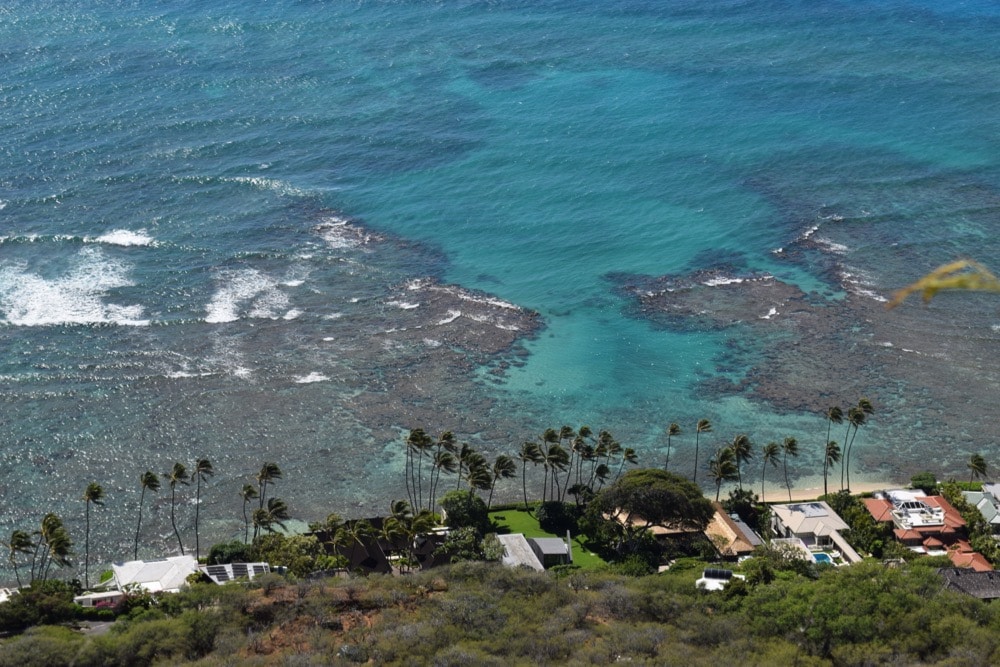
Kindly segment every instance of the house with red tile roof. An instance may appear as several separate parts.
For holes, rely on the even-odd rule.
[[[898,489],[876,492],[873,497],[863,499],[865,506],[877,523],[893,523],[893,533],[896,539],[912,551],[932,555],[947,555],[956,566],[972,568],[978,571],[993,570],[985,558],[974,551],[966,538],[966,523],[959,512],[943,496],[929,496],[920,490]]]

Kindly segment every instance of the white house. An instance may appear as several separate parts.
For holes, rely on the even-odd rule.
[[[142,561],[144,560],[113,563],[112,568],[115,589],[122,590],[129,586],[136,586],[151,593],[168,592],[178,592],[191,574],[198,572],[198,562],[193,556],[185,555]]]
[[[861,557],[847,542],[840,533],[849,529],[848,524],[832,510],[825,501],[810,501],[799,503],[772,505],[772,530],[778,538],[798,538],[811,550],[820,551],[827,548],[839,550],[846,561],[852,563],[861,561]]]

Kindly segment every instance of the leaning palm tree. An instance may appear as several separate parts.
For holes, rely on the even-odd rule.
[[[701,419],[697,422],[696,429],[696,449],[694,463],[694,473],[691,481],[697,482],[699,451],[699,438],[701,432],[711,432],[712,426],[708,419]]]
[[[500,453],[496,458],[491,468],[491,481],[487,506],[487,510],[491,508],[491,503],[497,481],[502,478],[507,479],[514,477],[516,473],[516,465],[511,457]]]
[[[134,559],[138,561],[138,544],[141,530],[142,510],[145,493],[147,489],[153,492],[158,492],[161,486],[159,478],[154,472],[148,470],[140,476],[141,493],[138,511],[137,527],[134,544]]]
[[[22,585],[17,560],[18,554],[31,554],[35,546],[28,532],[21,530],[14,530],[11,534],[10,540],[6,545],[9,551],[8,560],[8,564],[14,570],[19,589]]]
[[[171,509],[170,514],[171,522],[180,550],[182,556],[185,553],[179,532],[176,525],[175,515],[176,497],[176,487],[179,485],[188,485],[189,476],[185,466],[181,462],[176,462],[171,470],[163,475],[167,480],[171,490]]]
[[[681,429],[678,423],[673,422],[669,424],[666,430],[667,438],[668,439],[664,470],[668,472],[671,450],[671,438],[681,434]]]
[[[85,589],[89,589],[89,528],[90,520],[89,516],[91,503],[102,507],[103,504],[104,492],[102,487],[97,482],[91,482],[86,487],[82,498],[85,502],[85,576],[84,585]]]
[[[984,457],[981,454],[977,453],[971,456],[967,466],[970,470],[970,486],[975,479],[985,478],[987,471],[987,464]]]
[[[828,430],[826,438],[827,443],[831,442],[830,438],[832,425],[835,424],[841,424],[843,421],[843,410],[838,406],[830,406],[826,412],[826,417],[828,424]],[[824,459],[824,478],[825,480],[829,468],[826,459]],[[826,481],[824,487],[826,493]]]
[[[785,437],[782,444],[783,458],[783,465],[785,482],[789,495],[789,501],[792,501],[792,493],[787,471],[787,456],[798,457],[798,449],[797,440],[793,437]]]
[[[289,510],[285,502],[281,498],[273,497],[268,499],[267,503],[265,508],[259,508],[253,512],[254,534],[254,540],[256,540],[262,530],[271,533],[277,532],[273,527],[276,525],[284,529],[286,520],[290,518]]]
[[[526,491],[526,476],[527,464],[530,463],[536,466],[544,460],[541,449],[537,442],[531,441],[526,441],[522,443],[518,456],[521,463],[522,475],[522,487],[526,512],[529,508]]]
[[[240,493],[243,503],[243,515],[245,526],[244,544],[248,543],[249,539],[249,533],[250,519],[247,513],[247,508],[251,501],[256,499],[260,496],[257,489],[253,484],[244,484]]]
[[[638,465],[638,457],[635,449],[630,447],[625,447],[622,452],[619,468],[616,475],[616,480],[621,477],[625,463],[629,463],[631,465]]]
[[[841,449],[836,441],[831,440],[826,444],[824,459],[824,495],[828,495],[827,474],[834,464],[841,460]]]
[[[850,469],[851,455],[855,438],[860,427],[866,424],[867,414],[863,408],[859,406],[854,406],[848,409],[847,419],[849,432],[852,426],[854,430],[849,442],[846,443],[846,448],[842,470],[842,479],[846,471],[846,487],[841,487],[850,490]]]
[[[543,466],[545,470],[545,478],[543,482],[543,502],[548,501],[548,478],[551,474],[552,480],[553,499],[556,500],[560,497],[558,483],[558,473],[566,469],[569,462],[569,456],[565,449],[558,444],[558,441],[548,445],[543,451]]]
[[[405,442],[407,461],[407,489],[410,496],[411,504],[416,507],[420,505],[423,496],[422,483],[422,462],[425,455],[434,444],[434,440],[421,428],[411,430]]]
[[[195,527],[196,547],[196,560],[200,558],[199,525],[200,495],[200,486],[203,481],[207,482],[207,478],[214,476],[214,469],[210,460],[204,458],[196,460],[192,475],[196,481]]]
[[[269,483],[282,478],[282,472],[279,466],[273,462],[265,462],[262,466],[256,477],[258,485],[259,501],[259,509],[264,509],[266,498],[267,487]]]
[[[733,453],[735,463],[739,488],[742,492],[742,485],[741,464],[753,458],[752,444],[749,437],[745,434],[739,434],[734,437],[730,447]]]
[[[709,461],[709,473],[716,485],[717,490],[715,499],[717,503],[720,497],[721,485],[724,481],[731,481],[738,478],[734,451],[729,447],[718,448],[715,456]]]
[[[761,502],[764,502],[765,497],[764,486],[764,481],[766,470],[768,464],[775,468],[777,467],[777,463],[781,449],[779,444],[775,442],[770,442],[763,447],[762,454],[762,485]]]
[[[40,530],[35,533],[39,536],[32,559],[31,576],[32,583],[36,580],[46,581],[50,567],[54,562],[59,568],[71,566],[70,558],[73,554],[72,547],[72,541],[60,517],[53,513],[48,513],[42,518]]]

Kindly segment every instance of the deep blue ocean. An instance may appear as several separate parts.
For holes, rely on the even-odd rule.
[[[118,558],[131,544],[141,473],[208,456],[218,472],[203,492],[202,532],[215,540],[243,533],[239,489],[265,461],[277,461],[286,475],[274,488],[303,520],[385,513],[391,499],[404,497],[402,437],[408,428],[451,429],[492,457],[563,423],[609,429],[647,465],[663,464],[667,423],[680,423],[670,467],[692,474],[695,422],[708,417],[715,429],[701,437],[702,457],[741,432],[758,444],[796,436],[802,451],[788,466],[798,488],[820,488],[826,408],[870,396],[877,410],[857,437],[853,479],[903,481],[924,468],[963,479],[973,451],[1000,470],[995,414],[1000,326],[995,296],[957,294],[888,311],[882,305],[891,292],[946,261],[969,255],[1000,271],[1000,8],[988,1],[428,2],[7,0],[0,16],[0,529],[32,528],[49,508],[81,528],[85,484],[102,482],[109,500],[92,518],[102,558]],[[143,552],[150,556],[170,546],[167,492],[148,506]],[[182,490],[181,528],[192,540],[193,491]],[[767,470],[768,494],[780,494],[778,470]]]

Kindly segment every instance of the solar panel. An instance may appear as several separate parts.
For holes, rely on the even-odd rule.
[[[231,565],[234,578],[247,577],[248,575],[248,568],[246,563],[233,563]]]

